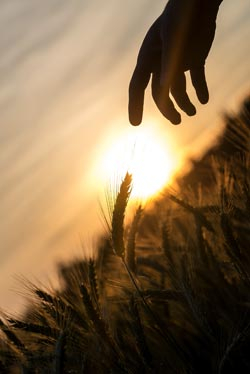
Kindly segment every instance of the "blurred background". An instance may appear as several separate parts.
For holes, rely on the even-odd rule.
[[[207,77],[211,99],[207,106],[197,105],[198,115],[190,119],[183,114],[182,125],[175,127],[159,115],[147,91],[143,124],[138,129],[130,126],[127,117],[127,97],[128,85],[135,63],[139,46],[148,28],[164,8],[167,0],[108,0],[104,2],[100,0],[0,0],[0,111],[1,115],[0,144],[0,308],[13,312],[19,309],[23,302],[16,292],[19,287],[17,277],[24,276],[29,279],[46,283],[58,261],[70,259],[74,255],[83,255],[82,243],[91,242],[91,238],[100,230],[100,210],[98,202],[105,184],[114,171],[113,167],[120,158],[119,150],[126,153],[128,145],[121,142],[134,136],[139,139],[142,134],[147,134],[166,151],[166,158],[173,170],[181,165],[186,157],[197,157],[215,141],[223,126],[222,113],[235,110],[250,89],[250,4],[249,0],[224,0],[218,17],[216,38],[207,63]],[[194,92],[190,86],[190,95],[196,104]]]

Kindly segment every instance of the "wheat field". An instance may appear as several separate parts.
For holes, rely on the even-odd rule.
[[[250,177],[250,99],[246,98],[238,115],[225,116],[225,129],[217,144],[206,153],[200,161],[195,162],[190,173],[177,179],[174,188],[166,188],[147,210],[139,204],[130,223],[125,224],[126,211],[129,200],[133,176],[126,174],[117,191],[108,201],[110,217],[106,217],[107,235],[98,239],[98,257],[61,265],[58,271],[61,281],[61,290],[43,289],[27,282],[26,289],[30,301],[22,318],[1,313],[0,373],[174,373],[221,374],[250,372],[249,344],[250,340]]]

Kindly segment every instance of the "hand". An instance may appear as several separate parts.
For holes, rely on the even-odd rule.
[[[144,100],[144,92],[148,84],[152,73],[152,96],[158,108],[163,115],[174,124],[179,124],[181,121],[181,115],[176,109],[173,102],[169,96],[170,93],[181,110],[190,116],[196,115],[196,110],[194,106],[191,102],[186,91],[186,82],[185,71],[190,71],[191,79],[199,101],[203,104],[208,103],[209,95],[205,75],[205,62],[214,38],[216,23],[216,17],[221,0],[170,0],[160,17],[156,20],[147,33],[140,49],[135,69],[129,87],[129,120],[132,125],[139,125],[142,120]]]

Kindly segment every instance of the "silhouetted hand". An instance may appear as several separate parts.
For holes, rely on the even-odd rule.
[[[219,6],[222,0],[170,0],[160,17],[156,20],[147,33],[140,49],[135,69],[129,87],[129,120],[132,125],[139,125],[142,120],[144,100],[144,92],[148,84],[152,73],[152,96],[158,108],[164,116],[174,124],[179,124],[181,121],[180,113],[176,110],[172,100],[168,95],[171,94],[179,108],[190,116],[195,115],[196,111],[187,94],[186,89],[186,82],[185,71],[190,71],[191,79],[199,101],[203,104],[208,103],[209,95],[205,75],[205,62],[214,38],[216,25],[216,18]]]

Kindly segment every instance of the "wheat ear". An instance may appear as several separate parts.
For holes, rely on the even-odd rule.
[[[26,351],[26,347],[25,346],[12,330],[6,325],[4,323],[0,318],[0,327],[1,329],[4,333],[8,339],[8,341],[12,343],[18,350],[22,352],[22,353]]]
[[[53,328],[49,326],[44,325],[40,325],[32,323],[20,321],[15,319],[8,319],[9,323],[11,323],[14,328],[15,326],[15,329],[19,329],[23,331],[26,331],[32,333],[38,334],[51,338],[57,338],[59,335],[59,331],[57,328]]]
[[[132,175],[127,172],[120,186],[120,188],[115,200],[112,216],[111,235],[113,249],[116,254],[120,257],[124,257],[125,246],[124,243],[124,221],[125,213],[129,198],[131,193]]]

